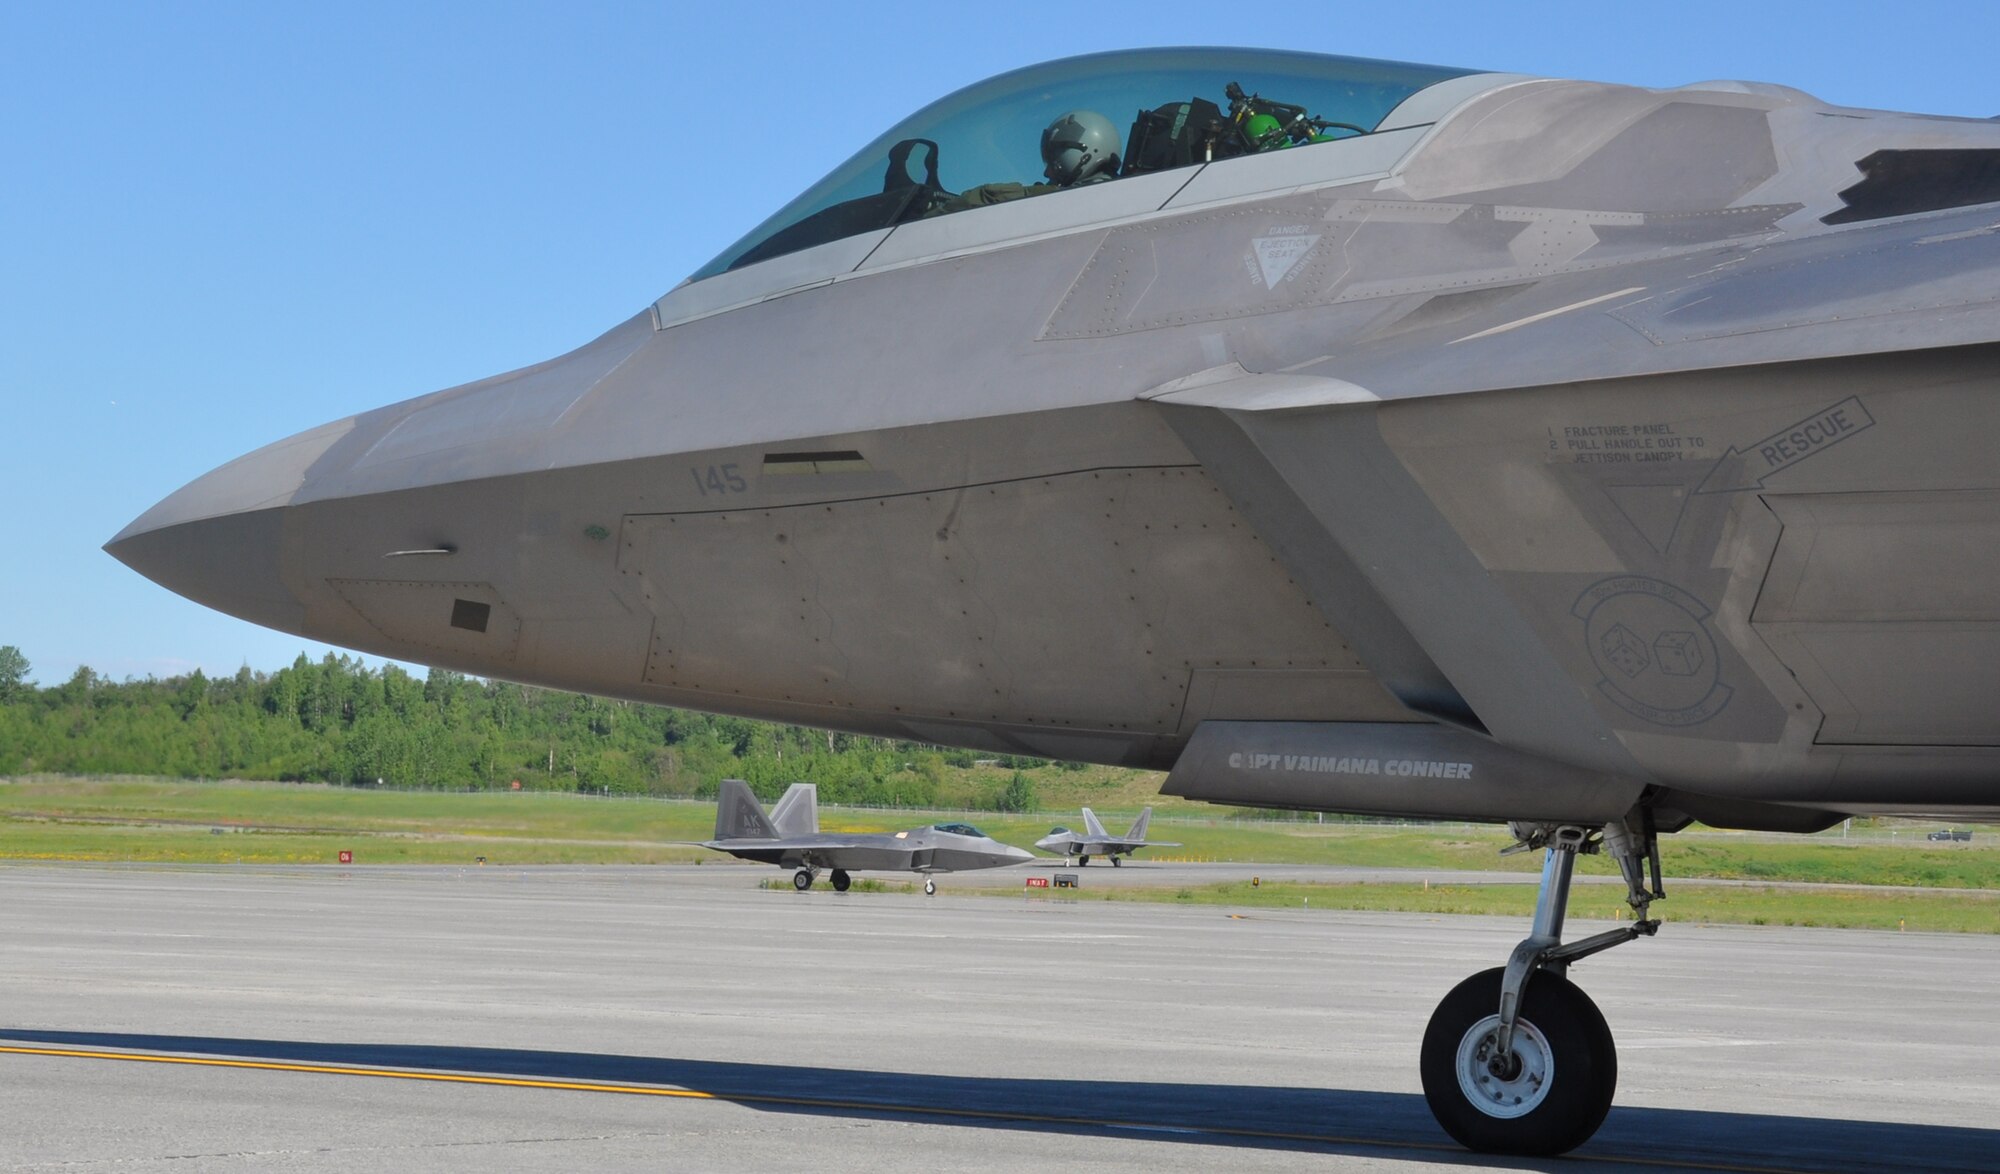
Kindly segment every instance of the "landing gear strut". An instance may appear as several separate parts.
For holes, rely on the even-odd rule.
[[[1565,975],[1572,962],[1658,930],[1660,922],[1646,918],[1651,900],[1664,898],[1657,835],[1644,812],[1599,829],[1569,825],[1516,826],[1517,850],[1546,849],[1532,933],[1516,947],[1507,965],[1472,976],[1445,997],[1431,1019],[1422,1045],[1420,1068],[1426,1098],[1440,1125],[1465,1147],[1484,1152],[1545,1156],[1563,1153],[1587,1140],[1605,1120],[1616,1087],[1617,1061],[1612,1035],[1597,1007]],[[1561,938],[1576,855],[1601,849],[1617,859],[1636,919],[1633,924],[1564,945]]]
[[[924,881],[924,891],[927,896],[934,896],[936,891],[936,885],[934,879],[927,875]]]

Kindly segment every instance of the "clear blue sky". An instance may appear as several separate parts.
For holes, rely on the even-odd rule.
[[[139,4],[20,0],[0,6],[0,442],[9,493],[0,514],[0,643],[20,646],[46,685],[86,664],[111,678],[277,668],[319,647],[210,612],[154,586],[99,551],[102,543],[161,496],[229,458],[324,421],[553,356],[634,313],[895,120],[948,91],[1009,68],[1081,52],[1164,44],[1251,45],[1664,86],[1721,78],[1782,82],[1842,104],[1987,117],[2000,113],[2000,3],[1963,2],[1484,3],[1242,5],[1148,1],[884,4]]]

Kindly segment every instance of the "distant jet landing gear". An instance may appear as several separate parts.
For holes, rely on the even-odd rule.
[[[934,896],[936,891],[936,886],[934,878],[926,876],[924,882],[924,891],[927,896]]]
[[[1078,857],[1078,867],[1087,866],[1090,858],[1089,854],[1083,854]]]
[[[804,892],[810,889],[814,882],[814,872],[810,869],[803,868],[794,873],[793,882],[796,891]]]
[[[830,883],[836,892],[847,892],[851,885],[851,879],[848,873],[840,869],[834,869],[830,874]]]
[[[1121,858],[1115,854],[1110,857],[1110,862],[1114,868],[1119,867]]]
[[[1616,1086],[1617,1058],[1610,1031],[1596,1005],[1565,977],[1569,963],[1658,930],[1660,922],[1646,918],[1651,900],[1664,897],[1656,832],[1643,812],[1643,831],[1636,834],[1620,821],[1595,829],[1569,825],[1516,826],[1520,849],[1547,849],[1532,933],[1516,947],[1506,967],[1474,974],[1445,997],[1432,1017],[1422,1045],[1420,1067],[1425,1096],[1437,1120],[1453,1138],[1474,1151],[1543,1156],[1562,1154],[1591,1137],[1607,1115]],[[1628,898],[1637,922],[1563,946],[1561,937],[1576,855],[1603,848],[1615,857],[1628,884]]]

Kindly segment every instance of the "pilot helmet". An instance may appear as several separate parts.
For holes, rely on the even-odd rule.
[[[1044,130],[1041,141],[1041,153],[1045,163],[1045,176],[1053,183],[1063,186],[1072,185],[1102,173],[1114,174],[1119,166],[1117,131],[1108,118],[1094,111],[1076,110],[1058,117]]]
[[[1290,141],[1277,118],[1267,113],[1257,113],[1250,116],[1243,124],[1243,133],[1253,151],[1266,151],[1290,145]]]

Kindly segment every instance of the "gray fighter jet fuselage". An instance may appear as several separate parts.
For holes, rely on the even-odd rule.
[[[337,420],[215,469],[151,508],[109,544],[114,555],[191,599],[317,641],[553,687],[979,749],[1170,770],[1166,792],[1232,804],[1508,822],[1548,856],[1535,930],[1507,968],[1475,977],[1440,1008],[1424,1053],[1425,1091],[1452,1135],[1480,1149],[1558,1152],[1589,1136],[1610,1104],[1610,1033],[1561,971],[1608,940],[1560,941],[1575,854],[1608,851],[1626,873],[1636,935],[1656,927],[1657,836],[1688,824],[1810,831],[1850,814],[1917,813],[1962,821],[2000,814],[2000,259],[2000,122],[1839,109],[1778,85],[1719,83],[1660,90],[1267,51],[1160,50],[1072,59],[1001,76],[918,111],[631,321],[549,363]],[[1108,123],[1125,141],[1083,141]]]
[[[1086,831],[1078,833],[1064,827],[1053,828],[1050,834],[1035,842],[1037,848],[1077,860],[1079,866],[1086,866],[1092,856],[1109,859],[1114,868],[1119,866],[1121,857],[1146,847],[1178,847],[1178,842],[1150,841],[1145,837],[1152,813],[1151,806],[1144,808],[1125,837],[1114,837],[1107,832],[1090,807],[1081,808]]]
[[[995,841],[973,826],[961,823],[945,823],[891,833],[823,833],[818,826],[815,785],[794,783],[767,817],[744,780],[726,779],[720,785],[714,838],[702,845],[741,858],[794,870],[793,886],[801,892],[810,889],[819,870],[828,870],[833,888],[845,892],[855,871],[903,871],[923,874],[925,893],[935,893],[934,873],[976,870],[1027,863],[1034,855],[1024,850]]]

